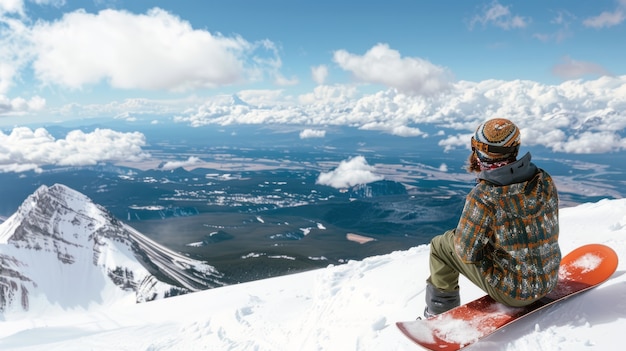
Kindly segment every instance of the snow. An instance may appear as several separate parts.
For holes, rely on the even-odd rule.
[[[601,257],[599,257],[596,255],[590,253],[583,256],[579,258],[579,259],[572,263],[573,266],[581,269],[583,273],[594,270],[602,261]]]
[[[424,245],[405,250],[307,272],[235,285],[139,304],[126,296],[111,303],[92,302],[73,306],[51,303],[52,307],[37,306],[38,310],[0,320],[0,350],[142,350],[146,351],[187,350],[413,350],[420,349],[401,334],[394,324],[400,320],[413,320],[422,313],[424,305],[424,282],[428,275],[428,247]],[[473,350],[614,350],[623,348],[621,334],[626,327],[626,267],[623,259],[612,278],[599,287],[564,302],[538,312],[467,348]],[[586,243],[601,243],[612,247],[621,258],[626,256],[626,199],[600,201],[564,209],[560,211],[561,244],[563,255]],[[483,292],[462,278],[461,291],[463,302],[479,297]],[[594,264],[593,256],[579,262],[588,267]]]

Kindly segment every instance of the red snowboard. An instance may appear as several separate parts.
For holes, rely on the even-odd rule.
[[[590,244],[578,248],[562,258],[558,283],[555,289],[545,297],[529,306],[518,308],[508,307],[496,302],[488,296],[485,296],[429,319],[395,323],[405,335],[418,344],[430,350],[458,350],[473,343],[507,325],[527,315],[540,309],[592,288],[606,281],[616,270],[618,263],[618,257],[614,250],[607,246],[599,244]]]

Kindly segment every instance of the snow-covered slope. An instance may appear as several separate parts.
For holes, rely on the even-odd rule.
[[[38,313],[50,309],[66,310],[75,308],[88,309],[93,305],[107,305],[130,295],[133,301],[141,302],[222,285],[219,281],[220,275],[214,268],[205,263],[191,260],[153,242],[135,230],[115,219],[103,208],[95,204],[84,195],[65,186],[57,184],[50,187],[42,186],[24,201],[17,212],[0,225],[0,311],[5,319],[16,313],[27,311]],[[157,276],[168,282],[158,281]]]
[[[220,288],[139,304],[123,301],[104,310],[96,305],[84,312],[66,308],[53,314],[0,323],[0,350],[143,350],[147,351],[188,350],[419,350],[417,346],[401,335],[393,323],[398,320],[413,319],[423,311],[424,282],[428,275],[428,246],[421,246],[410,249],[308,272]],[[626,327],[626,260],[622,260],[612,278],[601,286],[563,303],[539,312],[473,346],[467,350],[617,350],[623,347],[621,334]],[[613,247],[621,258],[626,257],[626,199],[601,201],[561,210],[561,243],[564,254],[585,243],[603,243]],[[483,293],[466,280],[461,281],[463,301],[479,297]]]

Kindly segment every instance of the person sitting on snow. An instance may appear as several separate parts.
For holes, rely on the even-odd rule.
[[[520,131],[514,123],[506,119],[496,118],[480,124],[471,140],[472,152],[469,159],[469,171],[478,173],[476,186],[469,192],[457,227],[433,238],[430,245],[430,276],[427,280],[425,317],[431,317],[460,305],[459,274],[462,274],[498,302],[515,307],[529,305],[549,293],[557,284],[561,253],[558,241],[559,228],[557,191],[550,174],[532,164],[530,152],[517,159],[520,143]]]

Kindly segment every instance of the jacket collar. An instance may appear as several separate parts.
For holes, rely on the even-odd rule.
[[[478,175],[478,180],[484,180],[495,185],[501,186],[524,182],[530,179],[537,172],[537,168],[531,161],[531,156],[528,151],[524,156],[516,161],[501,167],[491,170],[481,171]]]

